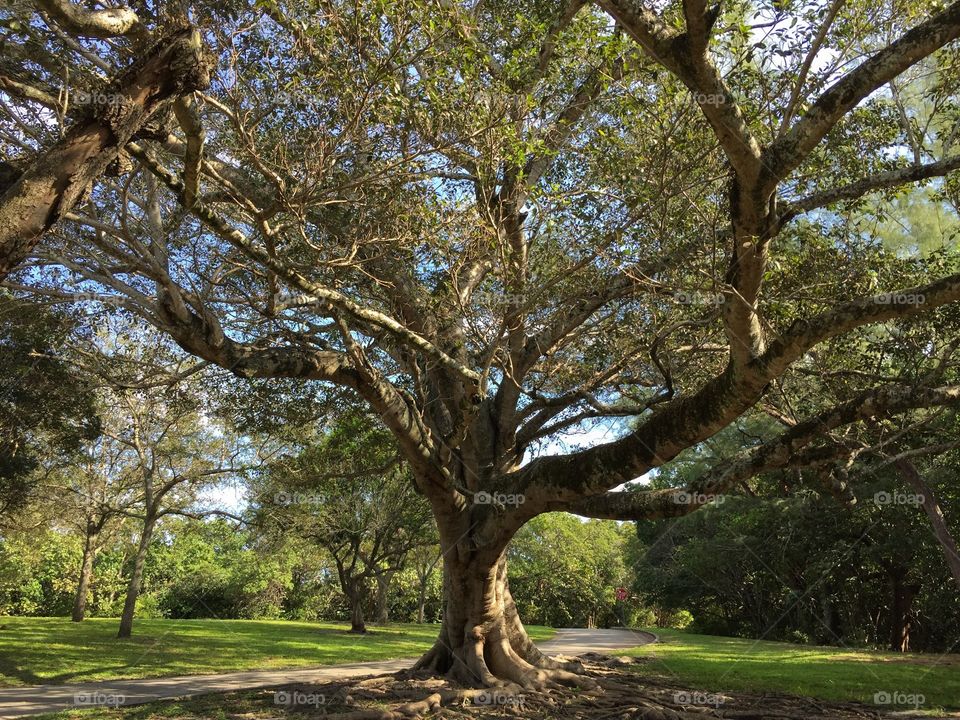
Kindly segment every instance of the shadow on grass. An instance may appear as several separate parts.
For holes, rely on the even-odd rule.
[[[0,675],[15,679],[26,685],[37,685],[49,681],[47,680],[20,666],[7,657],[0,655]]]

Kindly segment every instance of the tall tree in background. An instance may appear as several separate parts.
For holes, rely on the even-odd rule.
[[[101,180],[86,203],[32,252],[35,268],[13,275],[7,285],[23,291],[125,308],[174,338],[183,350],[244,378],[290,378],[336,385],[368,404],[388,427],[437,521],[444,560],[445,609],[439,640],[419,665],[476,685],[583,682],[539,652],[523,629],[507,580],[506,546],[526,521],[561,509],[599,518],[636,519],[683,515],[765,470],[813,465],[812,479],[842,485],[851,449],[835,437],[847,428],[960,401],[960,388],[937,368],[952,367],[960,284],[955,250],[916,260],[885,255],[860,201],[866,195],[944,176],[936,202],[953,214],[957,73],[951,59],[960,30],[960,3],[783,2],[670,2],[522,0],[518,3],[329,2],[322,9],[296,0],[211,6],[198,0],[189,6],[198,17],[218,16],[204,38],[221,57],[217,75],[196,109],[208,139],[199,163],[196,129],[181,128],[163,142],[126,145],[137,164],[125,185]],[[789,416],[789,426],[677,487],[621,492],[614,490],[758,410]],[[925,337],[911,346],[915,371],[906,381],[866,370],[847,374],[854,350],[880,351],[893,334]],[[591,421],[611,425],[627,417],[631,428],[592,448],[557,453],[547,441]],[[930,112],[924,117],[895,84],[917,74],[930,76]],[[845,378],[832,395],[807,392],[811,376],[829,378],[837,371]],[[15,138],[44,127],[19,116],[3,118]]]
[[[127,456],[128,449],[125,444],[116,440],[120,435],[117,426],[123,416],[108,406],[101,437],[94,443],[90,443],[61,465],[42,487],[43,502],[59,509],[62,522],[75,526],[83,540],[83,553],[77,577],[77,588],[71,617],[75,623],[84,620],[91,588],[94,578],[94,564],[105,542],[116,528],[142,499],[139,493],[139,478],[131,472],[132,465]]]
[[[159,522],[166,516],[187,514],[196,509],[199,491],[207,484],[237,471],[237,450],[221,430],[211,428],[203,413],[203,397],[187,384],[174,392],[162,393],[132,390],[117,392],[114,411],[125,422],[111,439],[125,446],[132,468],[138,477],[140,503],[128,513],[140,522],[118,637],[130,637],[147,554]]]
[[[99,433],[99,421],[93,389],[87,378],[73,368],[64,354],[65,340],[76,328],[76,319],[11,297],[0,291],[0,435],[0,523],[9,520],[11,515],[24,506],[43,474],[49,472],[75,452],[83,442],[95,440]]]

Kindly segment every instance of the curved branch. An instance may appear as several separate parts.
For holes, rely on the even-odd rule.
[[[275,273],[302,292],[307,293],[320,304],[340,310],[352,318],[381,328],[411,347],[424,353],[472,384],[480,382],[477,373],[462,365],[425,338],[413,332],[396,320],[384,314],[359,305],[341,293],[310,281],[306,277],[282,264],[265,252],[254,247],[248,237],[233,227],[211,208],[198,200],[189,209],[213,231],[248,257]],[[187,207],[184,184],[167,169],[161,165],[142,147],[136,143],[130,142],[126,148],[151,171],[177,198],[180,203]]]
[[[864,420],[887,417],[915,409],[960,404],[960,386],[920,389],[891,386],[865,392],[853,400],[824,411],[792,427],[775,438],[757,447],[746,450],[712,468],[684,488],[609,493],[550,508],[554,510],[561,509],[594,518],[625,520],[643,520],[683,516],[709,502],[718,495],[761,473],[793,466],[806,466],[830,461],[850,452],[843,447],[820,447],[808,449],[809,445],[829,431]]]
[[[843,116],[871,94],[909,68],[960,36],[960,2],[955,2],[946,9],[906,33],[897,40],[873,55],[835,83],[819,97],[808,112],[786,133],[781,136],[763,153],[763,163],[771,173],[770,182],[774,185],[802,163],[809,154]]]
[[[99,10],[88,10],[66,0],[34,0],[35,4],[45,12],[63,28],[74,35],[104,39],[138,32],[142,30],[139,18],[135,12],[128,7]]]
[[[878,174],[844,186],[812,194],[786,205],[781,211],[779,220],[781,227],[799,215],[812,210],[828,206],[844,200],[853,200],[875,191],[917,182],[936,177],[942,177],[960,168],[960,156],[954,156],[934,163],[914,165]]]
[[[675,457],[682,450],[708,438],[730,423],[758,402],[770,382],[783,374],[792,363],[820,342],[865,325],[900,318],[910,317],[946,304],[960,301],[960,277],[958,273],[925,286],[903,290],[900,294],[862,298],[841,304],[834,309],[804,321],[799,321],[769,345],[762,355],[745,366],[731,364],[694,394],[679,397],[655,413],[634,432],[618,440],[568,455],[538,458],[510,477],[510,489],[526,495],[525,512],[536,514],[539,507],[550,507],[554,501],[570,503],[587,496],[595,495],[635,478]]]

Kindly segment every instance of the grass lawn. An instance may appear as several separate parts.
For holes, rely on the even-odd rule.
[[[440,625],[397,624],[371,627],[366,636],[350,634],[345,624],[278,621],[212,620],[135,620],[133,639],[117,640],[118,619],[92,618],[76,624],[65,618],[0,617],[0,685],[6,686],[215,673],[259,669],[265,670],[418,656],[433,644]],[[534,626],[527,628],[534,640],[552,637],[553,629]]]
[[[905,696],[925,696],[920,711],[939,713],[944,709],[960,709],[960,655],[905,655],[709,636],[668,630],[652,630],[660,636],[661,643],[637,648],[626,653],[645,659],[637,671],[673,677],[695,690],[712,693],[732,691],[789,693],[828,700],[857,701],[873,704],[876,693],[885,693],[901,701],[876,708],[902,711],[915,709]]]

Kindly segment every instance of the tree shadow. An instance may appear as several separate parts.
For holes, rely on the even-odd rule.
[[[0,674],[17,679],[27,685],[38,685],[44,683],[44,679],[30,671],[17,665],[11,658],[0,655]]]

